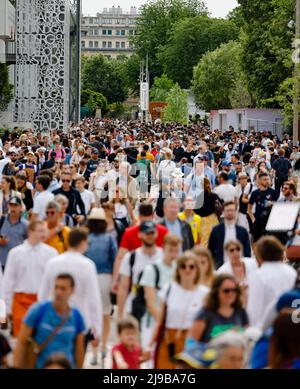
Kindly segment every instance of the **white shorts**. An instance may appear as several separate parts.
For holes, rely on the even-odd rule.
[[[112,310],[112,307],[110,295],[112,282],[112,275],[110,274],[97,274],[99,285],[102,303],[103,311],[103,315],[110,315]]]

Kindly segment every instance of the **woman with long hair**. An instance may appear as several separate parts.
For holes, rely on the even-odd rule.
[[[158,321],[157,321],[150,346],[156,343],[155,364],[155,368],[162,369],[171,369],[175,367],[173,359],[174,355],[179,353],[183,350],[187,333],[192,323],[196,313],[202,306],[209,289],[203,285],[199,285],[200,275],[200,270],[196,258],[190,253],[186,253],[177,260],[174,281],[169,284],[165,285],[159,293],[161,303]]]
[[[247,326],[249,322],[247,314],[243,307],[242,296],[242,292],[238,283],[232,275],[226,274],[221,274],[215,278],[210,292],[208,295],[203,307],[196,317],[190,329],[189,336],[198,342],[208,342],[217,335],[225,330],[234,329],[241,329]]]
[[[193,254],[194,254],[197,260],[200,270],[200,285],[203,285],[209,288],[211,288],[213,282],[215,278],[214,268],[214,264],[212,256],[210,251],[209,250],[199,246],[196,246],[193,250]]]
[[[27,179],[26,174],[22,173],[18,173],[16,176],[16,189],[20,192],[21,196],[26,208],[26,211],[30,211],[33,207],[33,191],[34,193],[33,187],[30,182],[27,181]]]
[[[20,198],[22,200],[21,192],[20,194],[16,189],[16,184],[15,180],[13,176],[7,176],[3,175],[1,180],[0,201],[0,217],[2,216],[6,216],[8,213],[8,203],[10,198],[15,196]],[[23,202],[22,203],[25,209]]]
[[[124,193],[123,189],[117,186],[115,190],[115,195],[111,202],[114,205],[115,219],[120,221],[126,229],[129,225],[135,225],[135,218],[133,213],[133,209],[131,203]]]
[[[122,237],[125,231],[125,227],[124,226],[119,220],[115,219],[115,215],[114,204],[111,202],[106,202],[102,204],[102,208],[104,209],[106,217],[107,227],[107,232],[111,234],[116,240],[118,244],[119,245],[120,245]]]
[[[107,231],[107,225],[105,211],[101,208],[93,208],[87,218],[87,226],[89,230],[89,246],[85,255],[95,263],[98,275],[99,284],[99,288],[101,295],[103,310],[103,324],[102,347],[102,363],[106,355],[106,349],[110,328],[110,318],[112,307],[110,297],[112,278],[113,265],[117,254],[117,244],[115,239]],[[97,365],[97,353],[98,349],[94,347],[94,353],[93,364]]]
[[[220,199],[216,194],[212,192],[210,181],[205,176],[204,181],[204,193],[203,206],[199,209],[194,211],[201,216],[201,244],[204,248],[208,248],[208,243],[209,237],[214,226],[220,223],[216,214],[216,205],[220,203]]]

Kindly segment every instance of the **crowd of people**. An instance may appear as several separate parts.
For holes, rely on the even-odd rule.
[[[184,368],[205,369],[280,368],[295,369],[300,367],[300,323],[296,301],[300,298],[300,283],[296,264],[300,257],[300,229],[297,225],[288,240],[267,233],[266,226],[274,204],[297,202],[300,165],[300,150],[286,134],[282,139],[270,132],[238,131],[231,127],[226,132],[210,129],[203,121],[187,125],[154,123],[87,118],[78,124],[72,124],[67,131],[52,130],[46,133],[15,129],[2,135],[0,145],[0,322],[0,367],[82,369],[88,348],[91,365],[103,366],[107,359],[113,369],[157,368],[162,369]]]

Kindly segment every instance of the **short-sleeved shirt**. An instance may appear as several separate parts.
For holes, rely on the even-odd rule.
[[[128,369],[140,369],[140,365],[139,358],[141,355],[141,351],[142,353],[141,347],[137,345],[134,346],[132,350],[127,349],[123,344],[118,344],[112,347],[112,360],[113,362],[112,369],[118,369],[118,367],[114,357],[114,353],[117,351],[120,352],[124,360],[127,364],[128,365]]]
[[[10,223],[9,218],[6,216],[1,229],[0,234],[8,238],[8,245],[1,246],[0,253],[0,261],[2,266],[5,266],[8,253],[11,249],[23,243],[25,239],[26,239],[28,235],[27,230],[28,222],[24,219],[21,218],[18,222],[14,224]]]
[[[212,338],[228,330],[233,329],[241,330],[249,324],[247,313],[244,309],[239,310],[235,310],[231,316],[227,318],[217,312],[207,310],[204,308],[196,315],[195,320],[198,321],[206,321],[206,327],[202,336],[199,341],[203,342],[207,342]]]
[[[126,229],[123,235],[120,245],[121,248],[124,248],[128,250],[128,251],[132,251],[140,247],[141,247],[142,243],[138,235],[139,230],[139,226],[134,226]],[[156,244],[158,247],[162,247],[163,243],[164,236],[168,233],[168,229],[160,224],[156,224],[156,227],[158,235],[156,239]]]
[[[166,329],[181,329],[186,330],[190,328],[197,313],[202,308],[205,298],[210,289],[203,285],[199,285],[197,289],[191,290],[184,289],[181,285],[173,281],[170,285],[166,284],[158,294],[162,301],[167,302],[167,306]]]
[[[56,249],[59,254],[61,254],[68,250],[68,239],[70,231],[70,228],[66,226],[64,226],[61,231],[61,232],[56,234],[49,239],[46,243],[50,246]]]
[[[75,340],[77,336],[85,331],[85,326],[83,318],[80,312],[76,308],[72,308],[69,318],[62,328],[60,329],[55,337],[38,356],[36,367],[38,368],[42,368],[46,360],[53,354],[59,352],[65,354],[65,355],[73,367],[75,367]],[[35,329],[34,339],[38,344],[42,344],[53,332],[63,319],[63,317],[57,314],[51,302],[44,302],[42,303],[38,303],[31,306],[24,319],[24,323],[29,327]]]
[[[253,191],[250,197],[249,204],[253,205],[254,203],[256,207],[255,209],[255,213],[256,217],[260,217],[261,214],[269,209],[270,209],[267,205],[268,202],[272,201],[277,201],[279,195],[274,189],[270,188],[266,189],[268,190],[263,191],[259,189]]]
[[[34,201],[34,203],[32,211],[33,213],[38,215],[38,219],[40,220],[44,220],[46,216],[46,208],[48,203],[54,199],[54,195],[53,194],[48,192],[49,191],[45,191],[40,193],[39,193],[35,196]]]

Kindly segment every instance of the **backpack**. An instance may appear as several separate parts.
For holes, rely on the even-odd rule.
[[[143,274],[143,270],[138,277],[137,284],[135,285],[136,289],[135,295],[132,301],[131,315],[137,319],[139,323],[146,312],[146,302],[144,294],[144,287],[139,284]],[[133,252],[130,257],[130,286],[131,284],[130,291],[132,288],[133,272],[133,268],[135,261],[136,254],[137,253]],[[159,287],[160,276],[159,271],[157,264],[152,264],[153,268],[155,272],[155,289],[157,290],[161,289]]]

